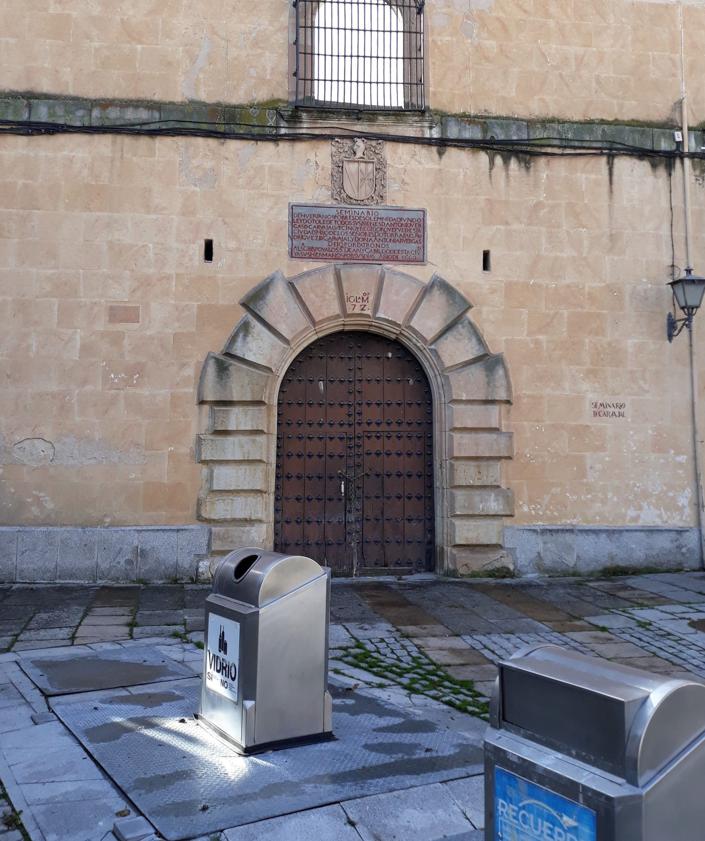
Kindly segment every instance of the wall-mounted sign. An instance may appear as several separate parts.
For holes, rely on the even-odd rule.
[[[626,419],[627,405],[625,401],[607,401],[593,400],[591,403],[591,414],[593,419]]]
[[[426,210],[378,207],[312,205],[291,203],[289,215],[289,253],[292,258],[316,261],[341,261],[354,262],[422,264],[426,262]]]

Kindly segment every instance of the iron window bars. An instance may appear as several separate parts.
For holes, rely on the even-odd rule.
[[[424,59],[423,0],[294,0],[296,15],[296,105],[326,108],[351,108],[369,110],[424,110]]]

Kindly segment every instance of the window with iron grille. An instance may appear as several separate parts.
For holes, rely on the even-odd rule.
[[[303,106],[389,110],[424,110],[424,61],[423,0],[294,0],[296,15],[296,104]]]

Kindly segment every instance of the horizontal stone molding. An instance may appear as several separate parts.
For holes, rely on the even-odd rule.
[[[230,435],[210,435],[206,434],[198,436],[197,447],[197,457],[200,462],[223,461],[255,461],[264,462],[267,458],[267,437],[263,434],[240,434],[234,433]]]
[[[451,431],[463,431],[476,429],[500,430],[501,426],[500,409],[498,404],[487,403],[483,404],[477,403],[472,404],[464,403],[453,403],[448,406],[448,423]]]
[[[449,483],[450,487],[457,488],[463,488],[469,486],[499,486],[501,482],[501,465],[499,461],[489,461],[463,460],[459,458],[455,458],[450,461],[449,472],[450,470]]]
[[[279,139],[300,134],[300,129],[329,134],[331,119],[338,124],[347,122],[352,130],[375,129],[389,131],[374,114],[365,114],[361,123],[359,110],[331,112],[307,109],[303,112],[283,102],[241,105],[191,101],[176,102],[112,99],[96,99],[39,93],[0,91],[0,119],[16,123],[18,127],[52,129],[59,131],[127,132],[137,134],[155,134],[161,130],[174,134],[210,133],[217,137]],[[629,148],[673,153],[673,132],[680,125],[648,124],[637,125],[615,122],[525,119],[520,117],[457,115],[430,111],[421,116],[410,112],[399,115],[394,125],[406,124],[408,131],[422,142],[425,137],[479,145],[510,141],[521,143],[539,142],[543,148],[610,147],[620,151]],[[696,151],[705,146],[705,134],[700,128],[689,131],[689,150]]]
[[[256,521],[262,521],[264,517],[264,496],[260,493],[245,494],[240,492],[236,494],[223,494],[213,491],[201,500],[199,512],[201,518],[210,521],[219,521],[230,520],[247,522]]]
[[[450,511],[451,515],[489,516],[494,517],[512,516],[514,509],[514,496],[511,490],[501,488],[483,487],[475,487],[452,490],[450,496],[451,502]]]
[[[0,527],[0,583],[133,583],[138,580],[151,583],[196,581],[200,565],[210,554],[210,529],[203,525],[178,526],[62,527],[34,527],[30,526]]]
[[[257,546],[264,546],[267,541],[267,531],[266,524],[261,522],[250,522],[252,523],[233,524],[226,526],[213,525],[212,530],[212,552],[217,553],[227,552],[236,547]]]
[[[450,521],[450,541],[452,546],[494,546],[501,547],[503,543],[503,520],[483,517],[467,517],[453,516]]]
[[[513,457],[513,434],[508,432],[480,431],[463,430],[461,431],[451,431],[450,436],[450,456],[456,458],[497,458],[504,459]]]
[[[218,464],[211,468],[211,488],[215,491],[250,490],[265,491],[267,486],[267,466],[263,463],[225,464]]]
[[[214,432],[221,431],[234,432],[255,431],[266,432],[268,424],[266,405],[240,405],[236,408],[211,406],[209,420],[209,431]]]
[[[690,527],[592,526],[538,526],[514,526],[505,528],[505,547],[513,559],[516,571],[519,575],[582,574],[593,574],[610,567],[622,567],[637,570],[646,568],[671,569],[700,569],[700,540],[699,529]]]

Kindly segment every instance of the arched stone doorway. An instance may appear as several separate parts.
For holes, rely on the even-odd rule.
[[[278,551],[307,555],[330,567],[334,575],[411,574],[434,569],[433,438],[432,402],[430,384],[418,360],[400,342],[365,331],[342,331],[316,340],[298,355],[285,374],[278,395],[274,533],[274,546]]]
[[[501,404],[511,401],[511,389],[503,356],[492,354],[468,314],[472,306],[459,291],[437,274],[426,284],[400,271],[376,265],[340,264],[309,271],[287,280],[279,271],[266,279],[240,300],[245,313],[220,353],[209,353],[201,372],[198,399],[205,412],[196,456],[203,465],[203,480],[199,503],[199,518],[212,524],[212,551],[217,554],[238,546],[255,545],[271,548],[274,544],[277,420],[278,393],[288,368],[302,350],[323,336],[342,331],[365,331],[397,341],[411,352],[426,373],[432,394],[433,414],[435,571],[462,574],[512,563],[503,549],[503,518],[513,514],[513,494],[502,486],[501,461],[512,456],[511,434],[501,431]]]

